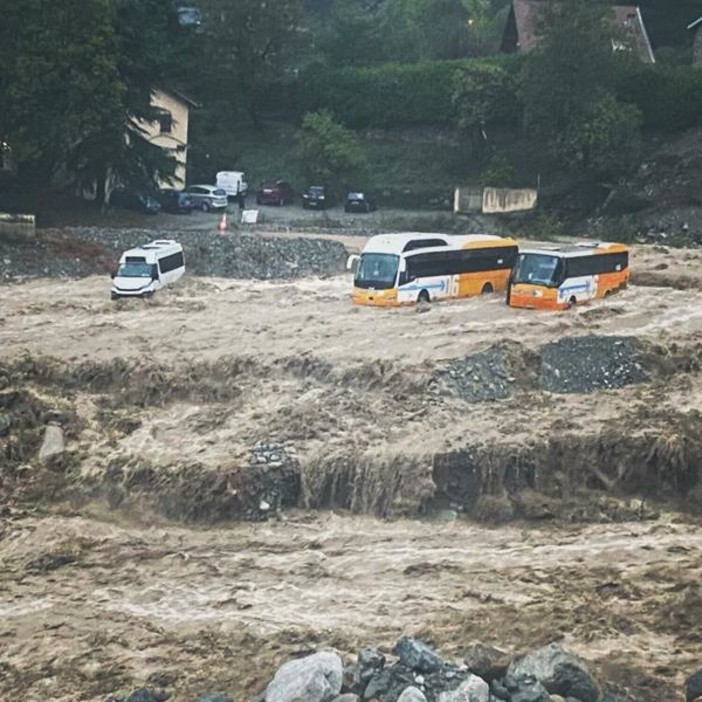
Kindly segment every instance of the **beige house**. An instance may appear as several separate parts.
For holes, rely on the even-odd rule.
[[[702,67],[702,17],[699,18],[686,27],[695,32],[695,37],[693,47],[693,66]]]
[[[189,118],[190,110],[198,106],[195,102],[177,92],[164,89],[157,88],[152,91],[151,105],[158,111],[158,118],[153,122],[139,122],[139,126],[145,133],[146,138],[152,143],[174,153],[177,160],[175,179],[170,183],[164,181],[160,183],[160,187],[181,189],[185,186],[186,176]]]

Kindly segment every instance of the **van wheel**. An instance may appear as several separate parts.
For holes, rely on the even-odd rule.
[[[418,303],[429,303],[430,301],[430,296],[427,290],[422,290],[419,294],[417,300]]]
[[[483,287],[481,293],[481,295],[485,295],[490,294],[494,292],[494,289],[491,283],[486,283]]]
[[[209,212],[210,208],[210,206],[207,202],[203,202],[201,206],[203,212]]]
[[[569,299],[567,304],[566,309],[571,309],[577,304],[577,300],[574,296]]]
[[[613,291],[611,290],[606,290],[604,293],[603,297],[606,298],[610,297],[613,293]]]

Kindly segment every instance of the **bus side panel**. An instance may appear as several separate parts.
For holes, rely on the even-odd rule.
[[[511,271],[508,269],[501,269],[503,270],[483,271],[472,273],[465,273],[457,276],[456,297],[468,297],[480,295],[485,285],[490,284],[495,292],[505,292],[508,284]]]
[[[598,276],[591,275],[568,278],[564,281],[558,289],[558,303],[562,306],[567,306],[570,300],[574,298],[578,304],[595,298],[597,294],[598,286],[597,280]]]
[[[397,288],[397,298],[399,304],[411,304],[416,302],[420,293],[425,289],[429,295],[431,300],[437,300],[446,299],[454,296],[454,276],[447,275],[441,276],[419,277],[408,283]]]
[[[598,298],[602,298],[609,293],[613,293],[619,290],[624,286],[628,284],[631,269],[627,268],[625,270],[602,274],[599,275],[597,295]]]

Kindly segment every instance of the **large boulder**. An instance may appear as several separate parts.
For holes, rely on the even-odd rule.
[[[341,659],[335,652],[319,652],[309,656],[287,662],[279,668],[265,692],[265,702],[331,702],[341,691],[343,675],[343,667]]]
[[[411,637],[402,637],[397,642],[392,652],[399,657],[401,663],[412,670],[429,673],[440,669],[444,664],[443,660],[437,653],[422,642]]]
[[[702,669],[701,669],[690,676],[686,682],[686,702],[692,702],[702,696]]]
[[[397,700],[397,702],[427,702],[427,699],[423,692],[417,688],[413,686],[409,686],[403,691]]]
[[[383,670],[386,661],[385,656],[374,648],[366,648],[359,652],[357,659],[356,674],[357,682],[363,684],[367,683],[375,674]]]
[[[43,442],[39,452],[39,461],[45,462],[54,457],[63,453],[65,449],[64,437],[62,429],[58,426],[52,425],[48,425],[45,430]]]
[[[548,692],[542,683],[532,676],[518,677],[507,675],[504,680],[504,684],[507,691],[510,702],[551,702],[551,698]]]
[[[490,698],[490,690],[489,686],[483,679],[476,675],[470,674],[455,690],[442,692],[439,696],[439,702],[489,702]]]
[[[568,652],[560,644],[552,643],[514,661],[509,665],[508,674],[517,680],[532,677],[539,681],[549,693],[563,696],[576,698],[582,702],[597,702],[601,694],[599,686],[582,659]]]
[[[489,682],[494,679],[503,677],[506,673],[510,661],[508,655],[501,650],[478,643],[471,646],[464,655],[464,663],[469,671]]]
[[[163,702],[164,697],[158,694],[154,691],[147,688],[139,688],[130,694],[126,701],[127,702]]]

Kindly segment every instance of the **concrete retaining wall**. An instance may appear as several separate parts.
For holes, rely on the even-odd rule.
[[[34,239],[36,230],[35,216],[30,214],[16,214],[0,213],[0,239],[11,240],[17,240]]]

